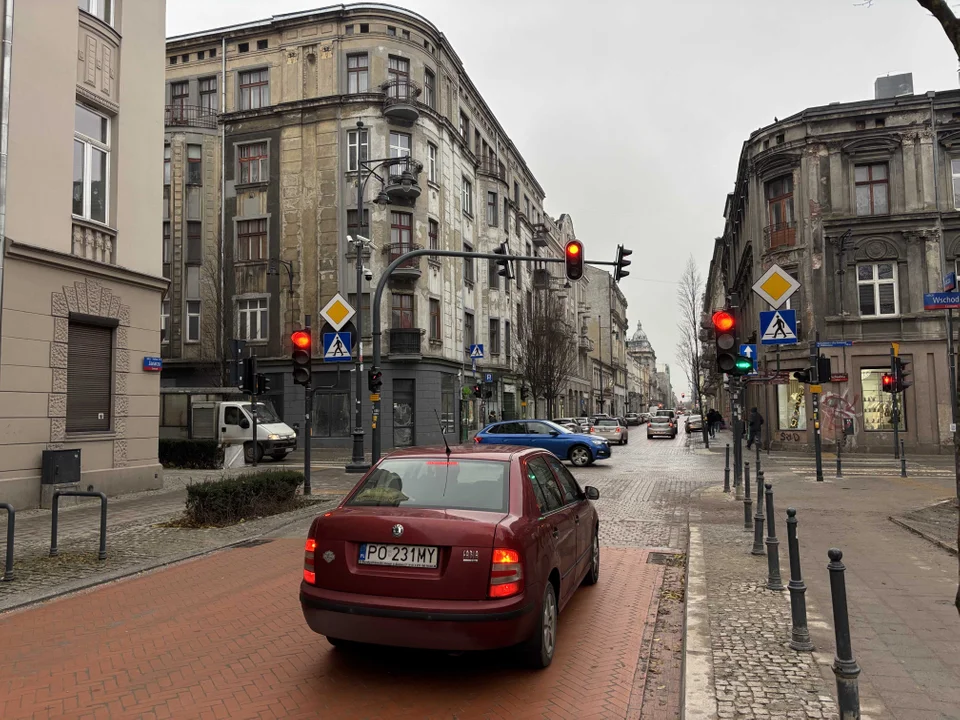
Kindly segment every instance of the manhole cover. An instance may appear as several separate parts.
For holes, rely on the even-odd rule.
[[[255,547],[267,544],[272,542],[274,540],[263,538],[259,538],[257,539],[252,539],[244,541],[233,546],[236,548],[248,548]]]

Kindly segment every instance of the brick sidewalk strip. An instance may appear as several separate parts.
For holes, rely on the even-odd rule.
[[[510,652],[467,654],[454,659],[445,654],[384,649],[336,650],[305,627],[296,592],[302,565],[302,540],[286,538],[255,547],[231,549],[119,583],[2,616],[0,655],[0,716],[7,720],[23,718],[324,718],[346,720],[353,718],[562,719],[625,718],[635,685],[648,608],[663,576],[663,566],[647,563],[644,549],[603,548],[600,584],[579,590],[560,618],[557,653],[551,667],[539,673],[520,668]]]

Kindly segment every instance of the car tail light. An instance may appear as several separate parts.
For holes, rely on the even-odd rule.
[[[305,551],[303,575],[304,581],[311,584],[316,584],[315,561],[315,552],[317,545],[316,540],[312,538],[307,538],[305,545]]]
[[[615,432],[617,433],[621,432],[621,428],[618,426],[617,428],[616,426]]]
[[[669,427],[674,427],[674,424],[672,423],[668,423]]]
[[[475,443],[479,443],[478,444],[482,442],[482,440],[480,436],[475,436],[474,439]]]
[[[503,548],[494,548],[493,554],[490,578],[489,594],[490,598],[505,598],[519,594],[523,588],[523,573],[519,553],[515,550]]]

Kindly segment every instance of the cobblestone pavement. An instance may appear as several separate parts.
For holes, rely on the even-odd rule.
[[[581,483],[597,486],[602,496],[597,504],[603,531],[601,583],[579,591],[561,617],[557,655],[551,668],[538,674],[518,667],[512,653],[468,654],[454,659],[442,654],[382,650],[340,653],[305,628],[296,591],[302,560],[302,538],[310,518],[304,517],[269,535],[279,539],[264,545],[228,549],[133,578],[0,616],[0,665],[14,671],[0,677],[0,714],[3,718],[84,717],[216,717],[427,718],[611,718],[679,718],[678,593],[682,593],[682,571],[651,561],[651,550],[683,550],[689,492],[703,485],[702,469],[711,459],[685,441],[647,441],[639,432],[627,447],[615,449],[614,459],[574,471]],[[674,571],[669,591],[676,594],[665,603],[659,592],[666,571]],[[644,708],[644,697],[656,701]]]
[[[957,554],[958,550],[958,514],[955,499],[949,499],[923,508],[890,517],[894,522],[947,550]]]

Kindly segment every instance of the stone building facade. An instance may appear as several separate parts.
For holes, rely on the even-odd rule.
[[[595,340],[591,352],[593,380],[592,384],[593,402],[590,412],[604,412],[616,416],[622,416],[627,410],[627,355],[626,336],[628,328],[626,299],[609,272],[592,267],[587,267],[585,275],[589,281],[587,296],[589,311],[586,315],[587,335]]]
[[[543,209],[545,192],[464,69],[459,57],[436,26],[417,14],[392,6],[356,4],[278,16],[259,22],[167,40],[166,152],[171,160],[167,202],[171,289],[166,327],[164,385],[205,388],[224,378],[224,353],[233,338],[245,340],[270,378],[273,404],[292,425],[303,420],[303,390],[292,384],[289,337],[310,314],[315,331],[313,433],[315,444],[348,445],[353,424],[355,365],[323,365],[319,311],[338,292],[364,311],[361,331],[366,360],[371,352],[370,298],[386,266],[405,251],[418,248],[491,252],[505,242],[514,255],[562,258],[563,239],[574,236],[570,217],[553,220]],[[562,265],[520,262],[514,281],[505,281],[489,261],[429,257],[406,263],[390,277],[380,308],[384,378],[381,425],[384,447],[440,442],[435,410],[458,437],[466,437],[490,416],[517,417],[529,412],[516,371],[517,312],[537,291],[563,294],[572,319],[583,304],[585,282],[564,288]],[[358,214],[358,160],[406,159],[367,178]],[[372,240],[361,260],[374,279],[356,285],[356,248],[346,239],[359,234]],[[589,385],[586,373],[563,394],[566,400]],[[483,343],[485,353],[473,369],[468,348]],[[482,398],[472,396],[475,381],[483,385]],[[369,403],[363,398],[365,426],[369,427]]]
[[[750,287],[774,262],[792,274],[802,285],[786,306],[797,311],[800,344],[783,346],[779,354],[768,346],[761,353],[761,371],[790,373],[771,383],[751,383],[747,392],[746,407],[758,406],[767,418],[768,440],[776,447],[811,446],[813,429],[810,388],[794,381],[792,372],[809,366],[810,346],[819,332],[820,341],[843,345],[820,350],[832,361],[832,378],[822,384],[822,436],[827,446],[846,436],[846,449],[893,452],[892,395],[881,391],[881,376],[890,369],[891,343],[899,343],[899,353],[911,366],[913,384],[904,395],[900,433],[908,448],[938,453],[951,445],[949,384],[944,313],[924,311],[924,294],[940,290],[942,275],[955,270],[960,253],[960,92],[951,91],[928,96],[908,96],[810,108],[753,133],[743,145],[734,192],[727,197],[724,234],[714,251],[704,315],[719,307],[727,293],[739,293],[741,339],[758,332],[758,312],[769,309]],[[842,435],[844,419],[852,423],[853,435]],[[936,153],[932,118],[936,115]]]
[[[166,284],[161,274],[158,230],[162,93],[161,53],[164,45],[165,3],[161,0],[48,0],[41,2],[0,2],[0,11],[12,36],[5,37],[0,102],[8,103],[9,124],[2,127],[5,177],[0,177],[0,237],[0,469],[0,499],[18,508],[38,506],[41,499],[41,471],[45,451],[80,450],[81,487],[112,493],[161,487],[162,480],[157,458],[159,376],[144,369],[159,352],[159,306]]]

